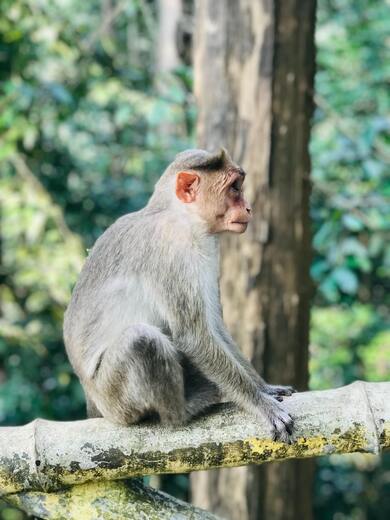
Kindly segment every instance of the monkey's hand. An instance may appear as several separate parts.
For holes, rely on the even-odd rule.
[[[276,399],[272,396],[262,393],[261,398],[261,406],[271,426],[273,440],[278,440],[290,444],[291,442],[291,436],[293,432],[294,423],[292,418],[287,411],[285,411]]]
[[[266,384],[265,388],[263,390],[266,394],[271,395],[276,399],[279,401],[283,401],[283,397],[290,396],[294,393],[297,392],[292,386],[285,386]]]

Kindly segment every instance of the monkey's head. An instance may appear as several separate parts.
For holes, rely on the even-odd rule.
[[[209,233],[214,234],[224,232],[242,233],[246,231],[247,226],[251,218],[251,207],[244,197],[243,192],[243,186],[245,175],[243,169],[233,162],[226,150],[222,148],[217,153],[212,153],[202,150],[188,150],[177,155],[174,161],[168,168],[164,175],[171,179],[176,200],[189,213],[201,219],[206,225]]]

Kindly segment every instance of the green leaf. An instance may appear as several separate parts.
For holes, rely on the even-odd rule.
[[[351,270],[345,267],[338,267],[332,271],[332,277],[338,286],[344,293],[353,295],[357,292],[358,286],[358,279],[355,273]]]
[[[346,228],[350,230],[355,232],[360,231],[364,228],[364,225],[362,221],[356,216],[350,213],[347,213],[342,216],[342,221]]]

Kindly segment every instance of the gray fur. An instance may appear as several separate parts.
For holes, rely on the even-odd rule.
[[[86,392],[89,415],[102,415],[117,423],[130,424],[156,413],[164,424],[180,424],[224,398],[257,416],[264,416],[269,420],[274,437],[288,442],[293,420],[276,400],[281,395],[289,395],[290,389],[267,385],[237,348],[223,323],[218,289],[219,257],[217,236],[208,234],[204,224],[189,207],[178,200],[173,192],[176,172],[183,170],[196,170],[201,174],[227,167],[236,167],[224,149],[214,154],[201,150],[189,150],[178,155],[161,177],[147,206],[140,211],[120,217],[96,242],[83,267],[64,320],[64,339],[69,358]]]

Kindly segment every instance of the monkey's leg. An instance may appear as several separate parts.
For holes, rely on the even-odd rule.
[[[183,367],[186,407],[186,411],[189,419],[198,415],[205,411],[212,405],[220,403],[222,399],[222,395],[217,385],[208,380],[194,364],[184,355],[182,355],[181,363]]]
[[[112,345],[103,353],[92,379],[87,382],[87,392],[97,408],[105,418],[116,423],[127,425],[135,423],[148,416],[158,414],[162,423],[167,424],[183,424],[186,418],[182,367],[178,359],[178,354],[169,339],[157,328],[149,325],[140,324],[128,327],[116,343]]]
[[[198,416],[204,412],[213,405],[218,404],[222,402],[221,397],[221,393],[218,388],[211,381],[208,385],[196,391],[191,394],[186,402],[186,411],[189,419]]]

